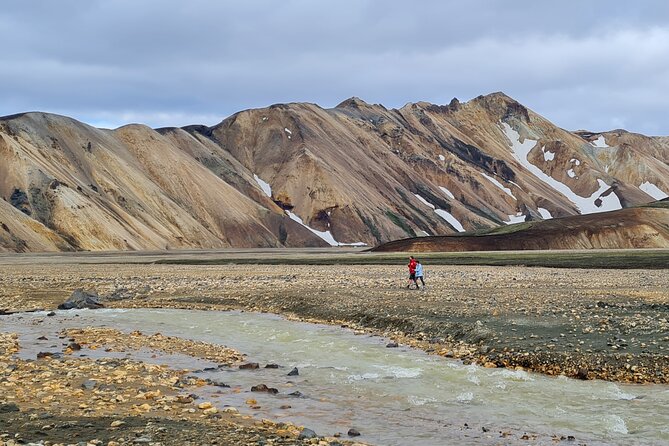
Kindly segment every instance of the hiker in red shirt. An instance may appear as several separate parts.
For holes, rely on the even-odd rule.
[[[416,272],[416,267],[417,263],[413,256],[410,256],[409,261],[408,267],[409,271],[409,276],[407,286],[408,290],[410,288],[412,281],[415,285],[417,290],[418,287],[418,284],[417,284],[415,272]]]

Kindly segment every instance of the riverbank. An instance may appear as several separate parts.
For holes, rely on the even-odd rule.
[[[428,291],[407,290],[404,286],[404,266],[374,265],[357,266],[281,265],[168,265],[56,264],[49,262],[41,265],[0,265],[0,308],[10,310],[49,309],[64,301],[75,288],[94,289],[104,297],[107,307],[132,308],[240,309],[276,313],[299,319],[342,325],[387,336],[434,353],[490,367],[522,368],[552,375],[564,374],[569,377],[643,383],[669,383],[669,275],[660,270],[602,270],[467,266],[427,266]]]

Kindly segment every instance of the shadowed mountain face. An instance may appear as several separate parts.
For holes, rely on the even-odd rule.
[[[289,104],[239,112],[214,127],[196,126],[156,129],[134,124],[114,130],[97,129],[65,117],[34,112],[0,119],[0,250],[19,251],[158,249],[243,247],[320,246],[354,243],[372,245],[412,236],[439,235],[492,228],[520,221],[533,221],[614,210],[665,198],[669,190],[669,139],[628,133],[621,130],[601,133],[564,131],[500,92],[461,103],[454,99],[447,107],[418,102],[394,111],[353,98],[328,111],[312,104]],[[594,215],[590,224],[597,225],[600,220]]]
[[[669,247],[669,201],[665,200],[638,207],[596,214],[581,215],[548,220],[527,222],[471,233],[443,236],[412,238],[388,242],[374,248],[375,252],[445,252],[568,249],[610,249],[661,248]]]

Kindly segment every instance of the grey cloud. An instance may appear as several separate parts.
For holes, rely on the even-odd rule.
[[[669,78],[669,4],[653,0],[630,6],[627,2],[593,1],[542,2],[530,1],[432,1],[412,2],[357,0],[312,2],[307,0],[234,2],[197,0],[189,1],[68,0],[54,1],[7,1],[0,13],[0,39],[8,43],[0,54],[0,78],[5,86],[0,114],[39,110],[63,113],[88,122],[116,126],[134,119],[153,126],[213,123],[238,110],[279,102],[306,101],[329,107],[352,95],[394,108],[419,99],[443,104],[456,96],[463,100],[500,89],[565,128],[607,129],[619,122],[634,131],[669,134],[663,95]]]

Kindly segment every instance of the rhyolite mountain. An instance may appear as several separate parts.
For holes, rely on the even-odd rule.
[[[216,125],[153,129],[136,123],[113,130],[95,128],[64,116],[41,113],[27,113],[0,118],[0,251],[115,250],[153,250],[191,248],[328,246],[338,244],[366,244],[370,246],[411,236],[442,235],[492,228],[509,224],[617,210],[665,198],[669,190],[669,138],[644,136],[620,130],[597,132],[564,130],[500,92],[461,103],[455,99],[443,107],[419,101],[394,110],[352,98],[329,110],[310,103],[281,104],[239,112]]]

